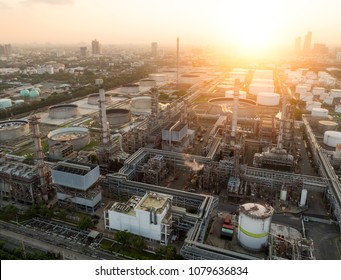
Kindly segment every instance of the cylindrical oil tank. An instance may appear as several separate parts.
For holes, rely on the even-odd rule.
[[[313,108],[312,111],[311,115],[315,117],[328,117],[328,113],[329,113],[328,109],[320,108]]]
[[[268,106],[278,106],[280,101],[280,95],[276,93],[270,92],[259,92],[257,96],[257,105]]]
[[[341,143],[341,132],[337,131],[325,131],[324,136],[323,143],[328,146],[332,147],[336,147],[336,145]]]
[[[313,108],[319,108],[321,107],[321,103],[320,102],[310,101],[311,102],[306,102],[306,110],[311,111],[312,111]]]
[[[180,76],[181,83],[187,84],[191,84],[191,85],[196,83],[200,81],[200,75],[188,74],[184,74]]]
[[[7,121],[1,121],[0,124],[0,141],[4,141],[11,140],[27,135],[29,132],[29,125],[27,121],[21,120],[9,120]]]
[[[303,85],[296,85],[295,90],[296,93],[302,94],[306,94],[308,91],[308,90],[307,86]]]
[[[322,120],[318,122],[318,131],[321,133],[325,133],[327,131],[336,131],[338,127],[338,123],[333,121],[323,120]]]
[[[225,97],[228,98],[233,98],[234,92],[234,90],[227,90],[225,93]],[[239,98],[244,99],[246,99],[247,94],[246,91],[239,91]],[[233,85],[232,88],[234,87]]]
[[[126,85],[122,85],[120,90],[122,93],[131,94],[135,94],[139,93],[139,85],[137,84],[124,84]]]
[[[307,202],[307,196],[308,192],[307,189],[302,189],[301,194],[299,205],[301,207],[305,207]]]
[[[52,119],[65,119],[75,117],[78,115],[78,105],[74,104],[63,104],[59,105],[49,106],[49,117]]]
[[[251,83],[249,87],[249,93],[253,95],[257,95],[261,92],[273,92],[275,89],[274,84],[267,84],[255,83]]]
[[[341,97],[341,89],[331,89],[330,92],[330,96],[334,98],[336,98]]]
[[[99,93],[93,93],[95,94],[90,94],[88,97],[88,104],[93,105],[97,105],[98,107],[99,103]],[[112,98],[111,94],[106,93],[105,96],[105,103],[108,104],[112,102]]]
[[[151,97],[149,96],[141,96],[139,97],[135,97],[130,100],[132,101],[131,104],[132,108],[137,109],[151,109]]]
[[[314,87],[312,91],[312,94],[315,95],[320,95],[325,93],[325,88],[321,87]]]
[[[7,98],[1,98],[0,101],[0,109],[3,109],[8,108],[12,106],[12,102],[11,99]]]
[[[84,147],[88,144],[90,140],[90,136],[89,131],[87,128],[79,127],[67,127],[65,128],[61,128],[51,131],[48,135],[47,134],[49,147],[51,147],[56,144],[58,143],[69,142],[73,145],[74,150],[78,150]]]
[[[106,110],[107,119],[110,125],[116,126],[130,122],[131,118],[131,111],[127,109],[117,108],[113,108],[115,109],[110,109]]]
[[[22,99],[17,99],[19,100],[15,100],[15,105],[20,105],[24,104],[24,100]]]
[[[168,78],[167,74],[157,73],[151,73],[153,74],[149,74],[149,78],[154,80],[158,83],[166,82]]]
[[[239,215],[238,238],[239,242],[241,246],[247,249],[254,251],[259,251],[266,246],[267,246],[273,212],[274,211],[272,207],[267,205],[264,206],[260,204],[252,203],[247,203],[239,206]]]
[[[155,87],[156,85],[156,81],[153,79],[141,79],[139,82],[140,87]]]

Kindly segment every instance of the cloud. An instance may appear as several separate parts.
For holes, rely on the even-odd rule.
[[[55,5],[71,5],[76,1],[74,0],[26,0],[22,2],[25,5],[35,4],[39,3]]]

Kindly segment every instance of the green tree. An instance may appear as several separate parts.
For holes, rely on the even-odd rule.
[[[133,236],[132,240],[131,241],[131,246],[137,250],[141,251],[146,248],[146,244],[144,238],[140,236]]]
[[[126,231],[119,231],[115,233],[114,237],[116,241],[120,243],[128,246],[129,247],[131,246],[132,234],[130,232]]]
[[[93,225],[93,223],[90,217],[86,216],[83,216],[78,223],[78,228],[82,230],[86,230],[92,227]]]

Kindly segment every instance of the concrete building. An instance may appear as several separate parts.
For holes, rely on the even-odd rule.
[[[154,58],[156,58],[158,54],[158,43],[156,42],[152,42],[151,45],[151,56]]]
[[[310,54],[311,50],[312,36],[312,32],[308,32],[305,36],[304,40],[303,49],[303,55],[307,55],[306,56]]]
[[[80,56],[82,57],[86,57],[87,55],[87,47],[80,47]]]
[[[128,231],[134,234],[142,236],[151,240],[158,241],[165,246],[169,243],[172,231],[172,215],[170,212],[172,201],[172,196],[158,193],[147,192],[143,197],[137,196],[133,196],[125,203],[115,202],[108,211],[105,211],[104,216],[106,229],[113,230]]]
[[[100,41],[97,41],[96,39],[92,41],[92,55],[100,55],[101,53],[101,46],[99,42]]]
[[[57,190],[57,195],[58,203],[65,206],[92,213],[99,207],[102,200],[102,194],[98,182],[100,176],[99,167],[98,165],[89,164],[66,160],[67,161],[60,162],[52,168],[52,180]]]

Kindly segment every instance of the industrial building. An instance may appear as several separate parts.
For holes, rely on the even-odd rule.
[[[172,206],[172,196],[157,193],[147,192],[143,197],[133,196],[125,203],[115,202],[109,210],[104,213],[106,228],[112,230],[128,231],[134,234],[142,236],[151,240],[157,241],[164,245],[168,245],[173,228],[172,223],[172,215],[170,211]]]
[[[102,200],[102,195],[100,186],[97,184],[100,176],[98,165],[93,165],[66,160],[66,161],[59,162],[51,169],[52,181],[57,191],[57,195],[58,203],[67,207],[76,209],[92,213],[99,207]]]

